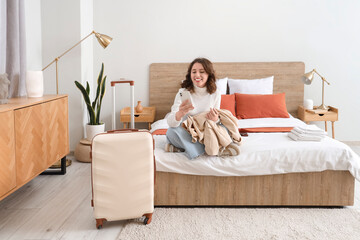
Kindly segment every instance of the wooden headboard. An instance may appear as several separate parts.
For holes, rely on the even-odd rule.
[[[274,85],[273,92],[276,93],[286,92],[286,104],[289,113],[296,117],[298,105],[302,105],[304,96],[304,85],[301,80],[301,76],[304,74],[305,66],[303,62],[264,62],[230,63],[213,63],[216,74],[218,79],[226,77],[234,79],[254,79],[274,76]],[[150,65],[150,75],[149,102],[150,106],[156,106],[156,120],[164,118],[164,117],[170,110],[181,82],[185,77],[189,63],[154,63]]]

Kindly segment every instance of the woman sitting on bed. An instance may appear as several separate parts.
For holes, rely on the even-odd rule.
[[[183,128],[181,124],[189,115],[192,116],[204,112],[209,112],[204,116],[209,120],[219,124],[219,111],[216,109],[220,109],[221,95],[217,88],[215,83],[216,79],[212,63],[207,58],[197,58],[189,65],[186,77],[186,79],[182,82],[181,87],[176,95],[174,103],[171,108],[171,112],[166,117],[169,128],[166,134],[168,142],[165,147],[165,151],[170,152],[176,152],[185,151],[189,158],[193,159],[205,153],[205,145],[197,141],[198,142],[192,143],[192,137],[188,131]],[[235,144],[231,143],[224,150],[219,153],[219,156],[234,156],[239,154],[239,147]],[[191,96],[191,100],[182,98],[182,95],[187,91],[189,91]]]

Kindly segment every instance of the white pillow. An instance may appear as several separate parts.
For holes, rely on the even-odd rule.
[[[216,82],[217,90],[222,94],[220,95],[225,95],[227,92],[227,86],[228,78],[226,77],[227,78],[217,79]]]
[[[274,76],[269,77],[260,79],[228,79],[229,89],[230,94],[238,93],[247,94],[273,94],[273,82]]]

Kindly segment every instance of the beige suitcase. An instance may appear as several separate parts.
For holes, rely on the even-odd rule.
[[[104,221],[112,221],[137,218],[145,216],[144,223],[149,224],[152,219],[152,214],[154,210],[154,190],[155,174],[154,145],[153,138],[149,131],[145,130],[129,129],[122,129],[96,135],[93,139],[91,147],[92,167],[92,204],[96,221],[96,226],[99,230],[103,225]]]

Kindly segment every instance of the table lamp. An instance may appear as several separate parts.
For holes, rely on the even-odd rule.
[[[318,107],[316,109],[326,110],[330,109],[325,105],[324,104],[324,82],[325,82],[329,85],[331,84],[322,76],[315,70],[317,69],[313,69],[313,70],[307,73],[306,73],[302,76],[302,80],[304,84],[309,85],[311,84],[314,78],[314,73],[321,77],[322,81],[322,104]]]
[[[112,38],[104,34],[101,34],[94,31],[92,31],[92,32],[82,39],[77,43],[69,49],[59,56],[57,57],[45,67],[41,70],[43,71],[55,62],[56,64],[56,94],[58,94],[58,60],[63,56],[74,48],[87,38],[93,34],[95,34],[95,36],[102,47],[105,48],[109,45],[112,40]]]

